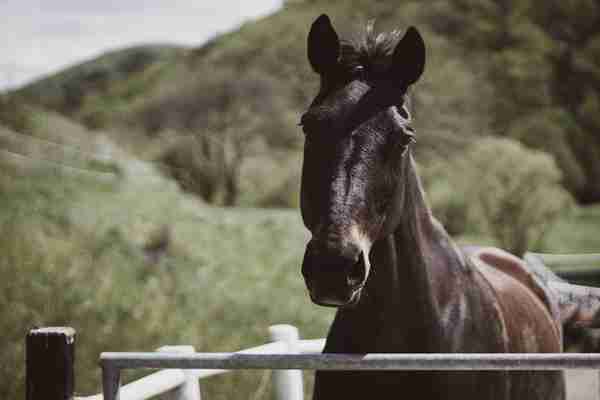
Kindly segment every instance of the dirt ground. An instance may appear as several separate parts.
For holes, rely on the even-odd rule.
[[[599,381],[600,371],[594,370],[568,370],[566,374],[567,384],[567,400],[595,400],[600,398],[600,392]]]

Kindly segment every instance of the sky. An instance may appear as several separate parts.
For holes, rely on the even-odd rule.
[[[197,46],[219,33],[234,29],[246,20],[259,17],[273,12],[281,6],[282,0],[103,0],[0,0],[0,90],[18,86],[71,65],[97,56],[108,50],[146,43],[177,44]]]

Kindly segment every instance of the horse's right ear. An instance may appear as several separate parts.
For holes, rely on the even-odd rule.
[[[423,72],[425,67],[426,50],[424,41],[417,29],[411,26],[407,30],[404,36],[397,44],[392,57],[392,62],[391,71],[393,80],[405,86],[405,87],[414,83],[419,79]]]
[[[307,41],[307,52],[309,61],[314,71],[320,74],[332,69],[337,63],[340,53],[340,44],[338,36],[334,29],[328,16],[322,13],[313,23],[310,30]]]

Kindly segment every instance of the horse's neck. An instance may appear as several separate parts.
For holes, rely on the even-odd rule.
[[[433,268],[445,268],[453,263],[444,261],[444,257],[454,257],[452,250],[448,251],[445,241],[449,239],[443,229],[435,223],[425,199],[412,159],[409,154],[404,166],[403,179],[406,190],[404,195],[401,221],[394,233],[374,244],[372,252],[374,274],[369,296],[371,300],[368,307],[377,310],[376,314],[380,315],[383,330],[391,332],[402,329],[406,336],[401,339],[413,343],[419,342],[424,345],[436,342],[440,324],[439,301],[440,294],[433,279]]]

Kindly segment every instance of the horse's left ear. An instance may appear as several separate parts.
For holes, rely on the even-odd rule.
[[[426,54],[425,45],[424,41],[417,29],[411,26],[407,30],[403,37],[397,44],[393,54],[391,70],[391,78],[398,83],[407,86],[411,85],[418,80],[424,71]]]
[[[329,18],[326,14],[321,14],[313,23],[310,30],[307,41],[307,53],[309,61],[314,71],[320,74],[328,72],[336,65],[340,54],[340,44],[338,36]]]

